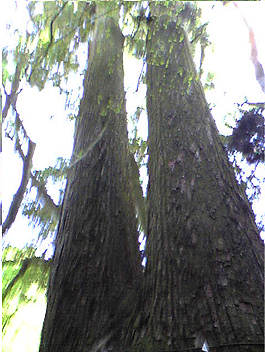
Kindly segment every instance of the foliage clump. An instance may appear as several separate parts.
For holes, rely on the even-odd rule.
[[[236,151],[241,152],[246,159],[249,164],[252,164],[258,162],[264,162],[264,117],[262,114],[261,109],[252,109],[249,111],[243,111],[241,119],[238,120],[235,127],[233,128],[233,132],[230,139],[229,138],[228,146],[232,151]]]
[[[50,260],[45,260],[42,258],[36,256],[36,249],[30,246],[23,249],[21,249],[9,246],[4,249],[2,257],[2,293],[3,311],[2,313],[3,335],[11,320],[19,309],[26,304],[31,302],[31,303],[36,301],[37,297],[36,295],[31,295],[30,290],[35,283],[37,288],[37,292],[42,293],[46,292],[50,268]]]

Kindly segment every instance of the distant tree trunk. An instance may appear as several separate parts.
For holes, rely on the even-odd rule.
[[[148,198],[148,234],[146,247],[147,263],[147,288],[148,312],[144,339],[149,340],[149,351],[172,349],[177,351],[197,348],[201,349],[205,339],[213,351],[263,351],[263,247],[249,202],[235,179],[234,173],[218,135],[217,129],[212,117],[201,85],[197,78],[187,38],[184,32],[169,15],[170,10],[162,4],[152,3],[147,49],[147,107],[149,119],[149,156],[148,169],[149,175]]]
[[[119,9],[114,1],[102,6],[99,1],[97,5],[97,23],[89,55],[88,71],[84,84],[84,96],[81,103],[76,129],[73,155],[68,179],[66,192],[59,225],[48,293],[47,309],[41,339],[40,352],[68,352],[96,351],[107,343],[114,333],[119,334],[122,326],[122,317],[130,312],[133,304],[123,304],[124,298],[132,300],[141,274],[141,260],[138,248],[137,225],[131,195],[128,144],[124,90],[123,85],[123,37],[118,26]]]

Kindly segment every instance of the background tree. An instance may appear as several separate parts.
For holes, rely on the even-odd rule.
[[[79,65],[76,53],[78,46],[87,41],[87,37],[92,25],[93,11],[93,5],[81,2],[77,4],[55,2],[30,2],[27,7],[30,21],[23,29],[9,27],[9,31],[13,31],[13,38],[16,43],[15,48],[7,47],[3,48],[2,82],[5,100],[2,113],[4,137],[14,144],[14,153],[18,154],[23,163],[23,171],[20,185],[14,195],[3,225],[4,245],[9,244],[8,231],[21,211],[28,217],[33,224],[39,226],[39,237],[35,238],[33,243],[28,244],[24,238],[25,249],[13,248],[9,246],[4,249],[3,256],[3,336],[10,335],[10,329],[17,311],[23,311],[27,302],[35,310],[34,302],[42,299],[42,293],[47,287],[47,278],[49,271],[49,256],[45,257],[47,247],[42,255],[35,251],[39,245],[38,241],[50,237],[57,227],[62,197],[59,197],[58,204],[49,193],[47,184],[53,182],[60,185],[62,194],[64,186],[62,182],[65,178],[68,162],[64,158],[59,158],[55,166],[50,166],[44,170],[37,170],[32,167],[35,145],[24,124],[26,117],[20,114],[20,109],[17,105],[20,95],[27,86],[36,87],[41,91],[47,82],[52,82],[55,87],[60,87],[62,93],[66,94],[68,102],[71,90],[67,91],[63,89],[70,72],[77,71]],[[16,236],[20,239],[24,235],[19,231]],[[35,285],[40,286],[34,296]],[[12,61],[15,66],[14,73],[12,73]],[[20,7],[22,19],[25,14]],[[13,179],[13,174],[10,174],[10,184]],[[31,195],[36,191],[35,200]],[[71,44],[74,50],[68,50]],[[4,348],[12,348],[12,345]],[[8,159],[9,164],[13,161]]]
[[[36,86],[41,91],[44,87],[45,83],[49,80],[63,92],[63,81],[67,81],[68,76],[71,71],[77,71],[78,63],[76,49],[82,42],[86,42],[91,25],[94,9],[90,3],[80,3],[77,7],[73,4],[54,1],[41,3],[33,2],[28,3],[28,10],[31,21],[31,32],[26,29],[18,39],[18,44],[13,53],[8,52],[6,47],[3,51],[3,85],[6,98],[3,111],[4,122],[11,108],[15,113],[7,123],[6,136],[14,142],[15,148],[23,162],[23,174],[21,185],[15,195],[8,214],[3,226],[4,235],[14,221],[23,198],[29,179],[32,187],[37,189],[38,196],[37,201],[33,201],[25,207],[24,214],[36,220],[43,227],[42,234],[45,238],[50,231],[54,230],[58,222],[59,210],[58,204],[54,204],[53,200],[47,192],[47,182],[50,177],[59,182],[65,175],[67,161],[59,157],[55,170],[51,167],[45,170],[35,170],[31,172],[34,145],[27,133],[17,107],[17,96],[22,92],[26,82],[32,87]],[[16,65],[15,73],[11,75],[7,69],[11,54]],[[27,155],[23,152],[25,141],[29,145]],[[11,85],[10,92],[6,91],[6,85]],[[71,44],[74,50],[68,50]]]

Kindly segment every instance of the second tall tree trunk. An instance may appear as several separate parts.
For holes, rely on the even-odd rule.
[[[154,337],[150,344],[163,349],[172,348],[178,350],[184,349],[201,348],[204,342],[213,347],[210,351],[263,351],[263,249],[252,211],[245,195],[237,184],[233,171],[221,142],[193,64],[188,40],[183,30],[170,15],[170,9],[154,3],[148,39],[147,54],[147,105],[149,120],[149,144],[148,235],[146,248],[147,260],[147,281],[149,316],[145,335]]]

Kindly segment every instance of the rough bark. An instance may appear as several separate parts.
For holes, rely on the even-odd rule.
[[[111,2],[103,7],[97,3],[97,24],[90,49],[87,75],[84,81],[84,93],[76,126],[73,156],[56,241],[56,247],[48,292],[48,305],[43,328],[40,348],[40,352],[61,351],[100,351],[111,340],[118,340],[122,329],[123,319],[133,310],[132,298],[136,292],[141,273],[141,260],[138,248],[137,225],[129,181],[130,175],[128,142],[126,121],[125,98],[123,83],[123,37],[117,24],[119,12],[115,3]],[[108,16],[104,16],[104,12],[108,12]],[[128,299],[130,304],[124,304]]]
[[[148,200],[148,233],[146,249],[147,257],[147,326],[143,339],[149,341],[147,350],[154,351],[169,349],[178,351],[202,347],[205,339],[213,351],[263,351],[263,247],[249,202],[237,183],[233,171],[221,142],[193,64],[188,40],[183,30],[162,6],[158,5],[160,10],[151,12],[151,17],[147,48],[147,107],[149,119],[149,158],[148,167],[149,177]]]

